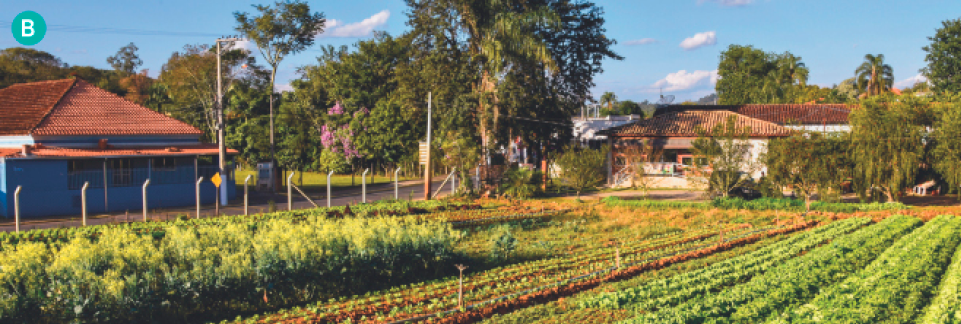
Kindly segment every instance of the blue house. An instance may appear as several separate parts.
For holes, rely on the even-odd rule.
[[[14,196],[16,188],[21,187],[20,208],[22,218],[61,215],[78,215],[82,212],[81,188],[88,182],[87,199],[88,213],[95,213],[142,210],[142,186],[150,178],[148,189],[148,209],[192,205],[196,203],[196,182],[199,177],[204,177],[200,190],[202,204],[215,203],[216,188],[209,180],[218,170],[218,150],[216,145],[200,143],[201,131],[187,124],[134,103],[79,79],[66,79],[13,85],[0,90],[0,217],[14,217]],[[236,196],[232,171],[222,176],[229,200]],[[236,151],[228,149],[228,154],[235,155]]]

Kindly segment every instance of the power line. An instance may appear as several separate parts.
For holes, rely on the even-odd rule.
[[[185,37],[220,37],[226,34],[203,33],[191,32],[161,31],[157,30],[128,29],[101,27],[78,26],[68,25],[56,25],[52,24],[47,26],[48,31],[75,33],[100,34],[118,34],[125,35],[148,36],[162,36]],[[10,25],[11,21],[0,21],[0,25]]]

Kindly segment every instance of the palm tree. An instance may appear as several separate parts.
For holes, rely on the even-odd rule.
[[[868,53],[865,57],[865,62],[860,65],[855,72],[856,76],[856,86],[859,91],[869,96],[876,95],[889,91],[892,86],[894,81],[893,74],[893,70],[890,65],[884,63],[884,54],[879,54],[875,56]]]
[[[617,98],[615,94],[612,92],[604,92],[600,98],[600,102],[601,104],[605,104],[608,106],[608,110],[613,110],[613,104],[617,103]]]

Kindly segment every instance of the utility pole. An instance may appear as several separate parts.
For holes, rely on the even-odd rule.
[[[426,162],[425,169],[424,200],[430,200],[431,186],[431,142],[432,138],[431,134],[432,130],[431,123],[432,117],[431,104],[432,100],[432,95],[429,91],[428,96],[428,110],[427,123]]]
[[[230,37],[216,39],[217,53],[217,135],[219,161],[218,163],[219,173],[226,176],[225,170],[226,166],[225,130],[223,101],[221,63],[221,42],[233,42],[245,40],[244,38]],[[220,204],[226,205],[228,200],[227,197],[227,186],[219,186],[218,191]]]

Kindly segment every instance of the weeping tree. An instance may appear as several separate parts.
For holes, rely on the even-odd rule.
[[[871,188],[872,198],[877,199],[873,194],[876,190],[885,196],[887,201],[898,201],[902,198],[903,189],[911,184],[916,178],[925,155],[926,133],[926,126],[930,125],[930,103],[925,99],[912,96],[901,96],[895,100],[871,98],[863,102],[861,108],[853,111],[850,115],[851,132],[850,157],[854,165],[852,177],[858,185],[854,188]],[[865,190],[858,190],[859,196],[863,201],[866,197]]]
[[[952,188],[958,188],[961,184],[961,136],[957,136],[961,133],[961,101],[957,100],[961,98],[955,98],[954,102],[947,103],[940,107],[940,116],[935,123],[934,130],[931,137],[934,144],[931,153],[931,161],[932,166]]]
[[[844,179],[849,176],[851,168],[847,142],[842,134],[799,133],[787,138],[776,139],[769,142],[766,154],[763,159],[768,171],[768,176],[778,187],[791,186],[794,191],[804,198],[806,210],[810,212],[810,206],[814,193],[821,199],[833,193],[840,192],[840,186]]]

